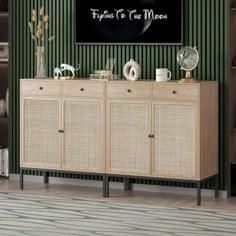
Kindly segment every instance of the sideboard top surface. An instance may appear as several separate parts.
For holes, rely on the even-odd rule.
[[[106,81],[97,79],[97,80],[92,79],[91,81],[89,78],[83,78],[63,80],[51,78],[41,78],[43,79],[35,78],[22,78],[19,80],[26,81],[42,81],[59,82],[68,83],[77,81],[82,82],[91,82],[110,83],[129,83],[133,84],[138,83],[138,84],[143,83],[150,83],[158,85],[162,84],[167,84],[186,85],[194,85],[207,84],[209,83],[214,84],[212,83],[218,84],[218,82],[216,81],[198,81],[197,83],[187,82],[180,82],[180,80],[172,80],[165,82],[157,82],[154,80],[140,80],[136,81],[120,80],[110,80]]]

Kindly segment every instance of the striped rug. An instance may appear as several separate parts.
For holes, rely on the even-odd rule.
[[[46,235],[59,236],[63,235],[98,236],[172,236],[206,236],[211,235],[218,236],[236,235],[236,212],[213,210],[196,209],[144,204],[134,204],[118,202],[111,200],[95,200],[73,197],[64,197],[47,195],[47,196],[25,193],[15,193],[0,193],[0,235],[22,236],[33,235]]]

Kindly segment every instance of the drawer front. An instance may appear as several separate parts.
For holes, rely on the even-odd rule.
[[[125,99],[123,98],[130,99],[150,99],[151,97],[151,86],[150,84],[140,83],[128,83],[130,82],[119,83],[113,82],[115,83],[108,83],[107,86],[107,96],[110,98],[118,98]]]
[[[21,81],[22,95],[38,95],[55,96],[60,96],[61,92],[60,81],[36,81],[30,80],[32,81]]]
[[[175,84],[166,84],[166,83],[162,85],[153,85],[153,99],[159,99],[178,100],[199,100],[199,86],[197,83],[196,85],[182,84],[177,85]]]
[[[92,82],[70,81],[66,81],[68,82],[63,82],[63,85],[62,90],[63,96],[78,97],[104,97],[105,95],[105,83],[97,82]]]

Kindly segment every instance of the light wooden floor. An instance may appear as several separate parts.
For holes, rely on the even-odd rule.
[[[202,202],[201,206],[197,206],[196,201],[196,196],[192,196],[176,194],[156,193],[151,192],[131,191],[126,191],[114,189],[110,189],[110,197],[105,199],[130,203],[168,205],[182,207],[189,207],[209,209],[227,210],[232,211],[236,211],[236,197],[232,197],[227,199],[221,199],[223,198],[216,199],[212,197],[202,197]],[[26,182],[25,180],[23,193],[30,193],[46,195],[67,196],[71,196],[84,198],[97,199],[104,199],[102,195],[102,189],[93,187],[87,187],[57,184],[49,184],[45,185],[41,183]],[[19,188],[19,182],[17,181],[2,179],[0,179],[0,191],[18,192],[22,192]]]

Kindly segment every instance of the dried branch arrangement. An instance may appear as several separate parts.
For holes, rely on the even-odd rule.
[[[49,21],[49,15],[47,14],[45,14],[45,9],[43,5],[40,9],[38,16],[37,13],[35,9],[32,10],[32,18],[30,22],[28,23],[30,32],[32,36],[32,38],[35,42],[36,46],[45,46],[46,41],[53,41],[55,38],[55,36],[52,36],[48,37]]]

